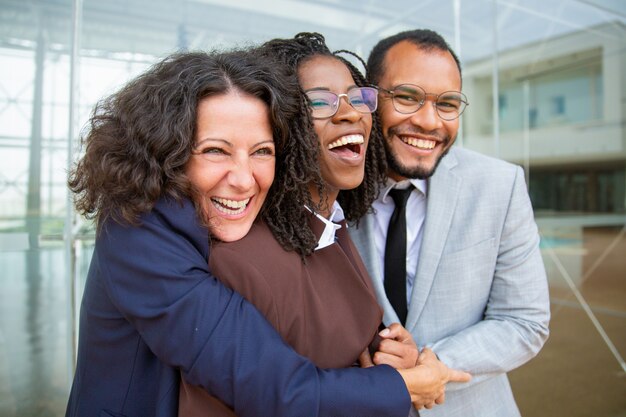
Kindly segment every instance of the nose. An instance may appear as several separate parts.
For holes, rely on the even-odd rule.
[[[436,108],[434,100],[425,100],[423,106],[416,112],[411,115],[411,121],[414,125],[419,126],[423,129],[427,131],[432,131],[442,127],[442,120],[439,116]]]
[[[362,118],[362,114],[351,105],[346,94],[339,97],[338,109],[333,117],[333,121],[339,122],[342,121],[356,122]]]
[[[249,157],[240,157],[235,160],[228,176],[228,184],[237,190],[244,191],[250,190],[255,184],[255,179],[253,173],[252,162]]]

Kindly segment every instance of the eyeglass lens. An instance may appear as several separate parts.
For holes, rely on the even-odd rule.
[[[340,98],[345,96],[352,107],[362,113],[372,113],[377,109],[378,92],[375,88],[369,87],[360,87],[351,89],[345,94],[336,94],[330,91],[318,90],[308,91],[306,94],[308,98],[313,118],[327,118],[335,115],[339,107]]]
[[[436,110],[441,118],[447,120],[452,120],[459,117],[466,107],[467,99],[463,93],[455,91],[450,91],[442,93],[438,95],[426,93],[422,88],[416,85],[404,84],[395,87],[392,94],[392,98],[395,109],[399,112],[407,114],[415,112],[421,108],[428,96],[434,97]]]

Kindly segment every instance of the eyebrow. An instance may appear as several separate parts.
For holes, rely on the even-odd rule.
[[[313,91],[332,91],[327,87],[314,87],[303,91],[305,93]],[[359,86],[354,84],[349,86],[348,85],[347,91],[351,91],[350,90],[355,88],[359,88]]]
[[[330,89],[325,87],[314,87],[303,91],[305,92],[305,93],[313,91],[330,91]]]
[[[396,90],[399,88],[397,87],[403,86],[402,91],[413,92],[420,91],[415,88],[411,87],[407,87],[407,85],[405,84],[400,84],[392,88],[392,90]]]
[[[257,143],[252,146],[255,147],[256,147],[260,145],[266,144],[270,144],[275,145],[273,138],[269,140],[265,140]]]
[[[209,137],[210,138],[205,138],[196,143],[194,147],[196,148],[206,142],[211,141],[215,141],[220,142],[227,146],[231,148],[234,147],[232,143],[224,139],[217,138],[213,138]],[[263,144],[272,143],[270,144],[275,144],[273,137],[272,139],[264,140],[263,140],[252,145],[253,148]]]
[[[224,139],[207,137],[209,138],[206,138],[202,139],[195,144],[194,147],[197,147],[201,145],[206,142],[210,141],[214,141],[221,142],[227,146],[231,147],[234,145],[228,141]]]

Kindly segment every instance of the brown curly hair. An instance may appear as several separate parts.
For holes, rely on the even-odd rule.
[[[75,197],[76,210],[88,218],[94,218],[99,230],[108,218],[123,224],[138,224],[141,214],[151,210],[160,198],[167,197],[180,200],[187,198],[193,200],[202,220],[207,220],[194,190],[185,174],[185,166],[191,156],[195,143],[197,108],[201,99],[237,90],[262,100],[268,106],[276,150],[276,178],[280,179],[273,186],[275,198],[264,207],[265,212],[275,210],[273,215],[285,224],[302,225],[303,214],[299,210],[290,211],[293,206],[301,207],[310,202],[305,199],[297,202],[282,198],[279,192],[288,193],[305,187],[314,176],[309,168],[296,162],[313,157],[300,144],[310,141],[304,130],[298,128],[298,120],[303,124],[307,122],[298,91],[298,79],[279,63],[254,49],[241,49],[228,52],[187,52],[170,55],[130,82],[116,93],[98,103],[94,109],[83,142],[86,152],[70,172],[68,184]],[[306,235],[296,229],[293,248],[310,245]]]
[[[373,124],[366,155],[364,180],[356,189],[339,191],[338,200],[344,211],[346,219],[351,222],[355,222],[370,210],[372,202],[376,199],[381,185],[386,179],[386,169],[387,169],[383,139],[380,133],[378,116],[374,112],[372,116]],[[365,86],[369,85],[359,70],[351,63],[338,54],[347,53],[356,57],[364,64],[362,60],[356,54],[344,50],[332,52],[325,43],[324,35],[317,33],[301,32],[291,39],[274,39],[264,43],[261,47],[267,54],[275,56],[290,67],[296,75],[299,66],[315,56],[330,56],[343,63],[349,70],[353,79],[358,86]],[[307,128],[314,133],[312,119],[305,94],[299,86],[298,90],[306,107]],[[324,184],[317,166],[317,175],[315,183],[324,202]],[[294,160],[294,165],[289,166],[289,170],[295,170],[302,160]],[[308,189],[302,188],[299,195],[308,194]],[[315,144],[319,150],[319,141],[316,136]]]

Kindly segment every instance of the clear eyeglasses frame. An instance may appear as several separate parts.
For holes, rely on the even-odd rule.
[[[440,94],[428,93],[421,87],[413,84],[401,84],[390,90],[378,87],[380,92],[390,95],[395,110],[403,114],[409,114],[414,113],[423,107],[427,99],[431,98],[434,106],[439,117],[444,120],[449,121],[457,119],[464,111],[469,103],[465,94],[459,91],[447,91]]]
[[[377,109],[378,101],[378,89],[374,87],[358,87],[350,89],[347,93],[338,94],[327,90],[310,90],[305,92],[309,102],[309,107],[311,110],[311,114],[314,119],[321,119],[333,117],[338,111],[341,98],[345,97],[348,103],[355,109],[361,113],[372,113]]]

